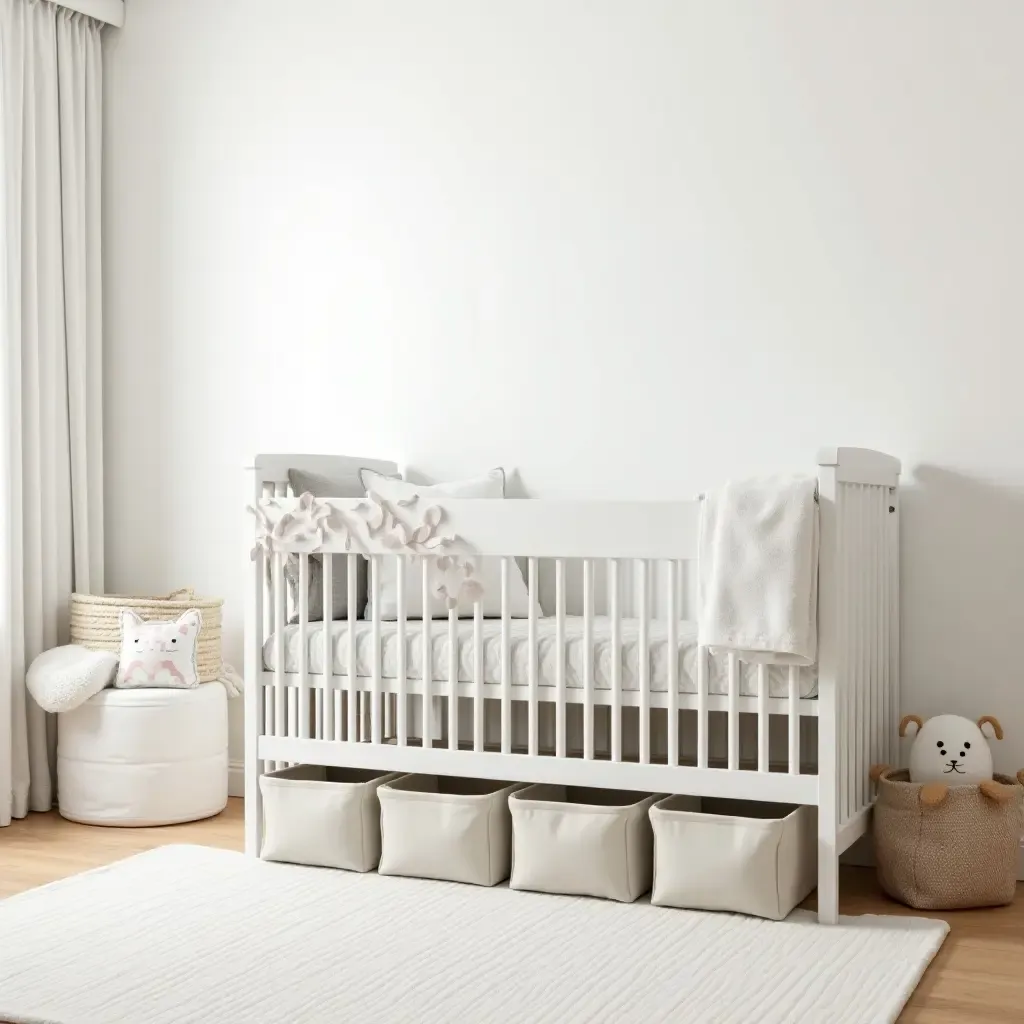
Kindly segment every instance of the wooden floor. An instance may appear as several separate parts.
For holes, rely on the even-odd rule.
[[[1018,903],[1007,908],[928,915],[947,918],[953,930],[899,1020],[917,1024],[983,1024],[1024,1020],[1024,893],[1019,885]],[[242,801],[233,799],[224,813],[206,821],[170,827],[143,829],[96,828],[69,823],[54,813],[32,815],[0,831],[0,898],[155,847],[171,843],[192,843],[230,849],[242,848]],[[872,870],[859,868],[842,869],[842,913],[917,913],[892,902],[879,892]]]

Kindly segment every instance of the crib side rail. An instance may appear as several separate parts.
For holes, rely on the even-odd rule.
[[[663,558],[681,560],[696,560],[700,504],[697,500],[682,502],[616,502],[556,501],[540,499],[500,501],[420,498],[411,506],[393,502],[376,503],[370,499],[306,499],[279,494],[260,503],[260,517],[272,530],[286,518],[289,525],[272,539],[273,550],[286,553],[319,552],[391,555],[398,554],[437,556],[446,554],[551,558]]]

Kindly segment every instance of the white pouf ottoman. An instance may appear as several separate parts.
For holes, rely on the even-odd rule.
[[[61,816],[85,824],[120,826],[146,826],[178,823],[212,816],[225,808],[227,800],[228,755],[227,694],[221,683],[211,682],[192,689],[104,689],[74,710],[60,714],[58,729],[58,801]]]

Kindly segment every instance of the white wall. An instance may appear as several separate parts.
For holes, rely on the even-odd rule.
[[[108,574],[110,588],[157,592],[188,584],[226,599],[229,656],[240,657],[242,499],[239,467],[254,450],[343,452],[395,457],[439,478],[505,464],[537,495],[686,497],[730,474],[812,466],[816,447],[827,442],[878,447],[904,459],[904,674],[906,711],[999,715],[1008,733],[996,756],[1002,769],[1024,767],[1024,705],[1018,640],[1024,620],[1024,303],[1020,281],[1024,210],[1024,150],[1020,128],[1022,5],[1018,0],[905,0],[900,4],[550,0],[307,0],[288,16],[279,0],[131,0],[125,30],[108,34],[105,222]]]

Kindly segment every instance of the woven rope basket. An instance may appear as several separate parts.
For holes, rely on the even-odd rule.
[[[72,594],[70,613],[71,643],[95,650],[107,650],[119,654],[121,641],[120,611],[128,608],[144,620],[173,620],[189,609],[198,609],[202,616],[202,624],[197,643],[197,670],[201,684],[222,678],[221,621],[222,600],[201,599],[189,588],[174,592],[164,597],[136,597],[121,595],[102,595]]]

